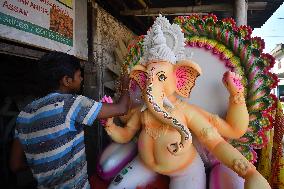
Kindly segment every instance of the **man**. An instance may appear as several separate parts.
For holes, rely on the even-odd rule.
[[[38,183],[38,188],[89,188],[84,140],[84,133],[83,128],[86,126],[92,126],[95,119],[107,118],[126,114],[129,106],[129,91],[128,93],[129,80],[127,76],[123,77],[122,82],[122,94],[118,102],[113,104],[106,104],[98,102],[84,96],[75,94],[80,90],[82,80],[79,60],[75,57],[64,53],[56,52],[52,52],[43,56],[39,62],[39,71],[41,86],[46,91],[47,95],[27,105],[20,113],[17,119],[15,138],[12,148],[11,163],[11,169],[15,172],[25,168],[27,166],[22,162],[25,154],[28,165],[31,169],[34,177]]]

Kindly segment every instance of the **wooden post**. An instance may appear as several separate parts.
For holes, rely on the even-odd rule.
[[[232,7],[235,7],[236,12],[241,16],[246,15],[246,11],[244,11],[244,10],[264,10],[267,6],[267,2],[249,2],[248,4],[246,0],[236,0],[234,5],[226,3],[222,4],[204,5],[195,6],[175,7],[152,8],[148,8],[132,10],[127,9],[129,10],[120,11],[120,14],[126,16],[148,16],[157,15],[160,13],[164,15],[188,15],[192,13],[199,13],[197,14],[203,13],[216,12],[232,12],[234,8]],[[243,11],[238,12],[237,10],[243,10]]]
[[[247,15],[248,5],[247,0],[234,0],[234,7],[233,9],[234,13],[234,17],[236,21],[237,26],[246,25],[247,25]]]
[[[200,6],[202,4],[201,0],[194,0],[194,4],[197,6]]]
[[[205,5],[195,6],[175,7],[155,8],[151,8],[136,10],[131,10],[121,11],[120,14],[125,16],[128,15],[143,16],[156,15],[160,13],[161,13],[164,15],[185,15],[189,13],[201,13],[205,12],[222,11],[228,11],[232,10],[232,5],[230,4],[217,4],[213,5]]]
[[[97,28],[96,18],[97,16],[96,6],[93,0],[88,0],[87,10],[88,28],[87,27],[88,35],[88,60],[85,64],[84,69],[84,95],[89,97],[97,101],[100,99],[103,93],[102,73],[101,68],[101,62],[95,61],[94,48],[95,35]],[[86,158],[88,163],[87,171],[89,175],[94,175],[96,172],[96,167],[98,155],[102,150],[103,132],[103,128],[99,124],[96,119],[92,127],[84,127],[85,135],[84,139],[85,143]]]
[[[148,9],[149,8],[145,1],[143,0],[137,0],[140,5],[145,9]],[[157,18],[154,16],[152,16],[152,19],[154,20]]]

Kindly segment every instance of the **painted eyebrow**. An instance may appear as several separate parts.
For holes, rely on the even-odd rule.
[[[160,71],[155,74],[158,75],[161,73],[165,73],[164,74],[166,73],[164,71]]]

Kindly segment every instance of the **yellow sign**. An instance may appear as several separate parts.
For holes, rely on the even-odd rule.
[[[73,9],[73,0],[58,0],[59,2],[67,6],[68,6],[68,7]]]

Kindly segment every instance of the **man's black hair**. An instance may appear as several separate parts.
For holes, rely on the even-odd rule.
[[[42,90],[43,93],[48,93],[56,90],[59,88],[60,80],[65,76],[67,76],[73,78],[76,71],[80,69],[80,60],[77,58],[71,55],[65,53],[53,51],[42,56],[39,61],[38,65],[39,71],[39,78],[40,86]]]

